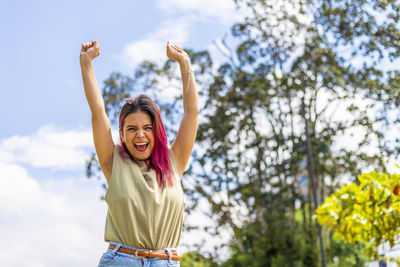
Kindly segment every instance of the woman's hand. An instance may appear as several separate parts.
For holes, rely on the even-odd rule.
[[[167,45],[166,50],[167,56],[168,58],[176,61],[181,64],[182,63],[186,62],[190,62],[190,60],[188,54],[179,46],[173,45],[168,42]]]
[[[85,43],[83,43],[82,46],[80,53],[80,57],[81,63],[83,60],[87,60],[91,61],[92,60],[100,54],[100,47],[98,42],[97,41],[93,41],[90,43],[91,42]]]

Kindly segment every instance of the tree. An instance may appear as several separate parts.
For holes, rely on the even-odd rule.
[[[399,155],[399,140],[387,140],[384,134],[386,128],[398,124],[400,117],[392,114],[400,100],[398,88],[400,78],[398,70],[387,69],[385,63],[394,61],[400,47],[398,25],[399,1],[327,0],[313,1],[236,0],[237,5],[250,9],[250,15],[232,27],[231,41],[222,39],[226,60],[216,67],[207,51],[190,51],[198,84],[205,104],[202,110],[197,142],[190,167],[183,180],[185,191],[192,201],[188,208],[190,212],[200,198],[206,198],[210,205],[212,217],[219,227],[226,227],[232,231],[232,262],[240,262],[244,257],[260,267],[284,262],[288,266],[319,266],[314,223],[312,213],[310,183],[306,169],[306,146],[300,108],[301,99],[305,98],[306,118],[309,124],[319,200],[333,192],[343,178],[355,177],[364,167],[372,167],[386,172],[385,163],[391,154]],[[167,128],[171,130],[179,115],[179,96],[169,101],[157,97],[166,79],[173,85],[176,80],[174,66],[168,61],[160,64],[145,62],[137,68],[133,77],[113,73],[106,82],[103,93],[109,115],[115,116],[119,110],[122,98],[145,91],[156,99],[166,119]],[[342,144],[344,135],[349,137],[354,148]],[[218,229],[208,229],[214,234],[218,234]],[[296,218],[298,210],[302,219]]]

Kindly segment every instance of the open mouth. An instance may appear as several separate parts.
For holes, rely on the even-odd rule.
[[[149,143],[136,143],[135,146],[136,150],[140,151],[138,152],[142,152],[146,151],[147,147],[148,147]]]

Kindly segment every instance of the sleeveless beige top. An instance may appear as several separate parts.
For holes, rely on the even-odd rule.
[[[179,244],[182,228],[184,208],[185,208],[184,197],[173,155],[172,150],[169,149],[170,157],[173,169],[173,176],[174,186],[163,187],[158,187],[155,170],[147,167],[144,161],[132,162],[129,158],[125,160],[121,158],[119,151],[120,145],[115,146],[111,179],[105,196],[105,200],[108,205],[108,212],[106,220],[105,233],[105,242],[112,241],[121,243],[138,248],[159,250],[167,248],[176,248]]]

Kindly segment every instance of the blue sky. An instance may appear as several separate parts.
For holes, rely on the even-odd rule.
[[[79,63],[80,44],[94,39],[100,41],[101,53],[94,63],[99,86],[114,71],[131,74],[135,65],[143,59],[159,60],[165,57],[165,45],[168,40],[184,47],[199,49],[209,49],[215,57],[219,57],[214,41],[222,38],[229,30],[232,23],[243,15],[234,9],[233,0],[206,0],[104,1],[31,1],[16,1],[3,1],[0,10],[0,78],[1,82],[0,113],[0,173],[0,234],[3,240],[0,245],[0,257],[4,266],[95,266],[107,246],[103,239],[105,218],[107,207],[99,198],[103,191],[100,181],[85,178],[85,161],[93,148],[90,125],[90,112],[83,92]],[[183,233],[182,242],[189,244],[205,234]],[[191,220],[199,222],[208,219],[197,212]]]

